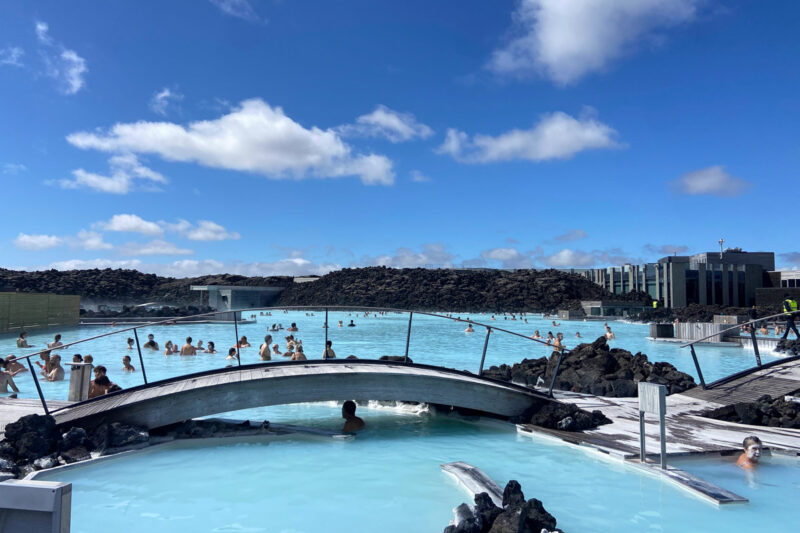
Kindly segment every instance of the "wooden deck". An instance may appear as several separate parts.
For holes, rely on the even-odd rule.
[[[721,405],[728,405],[744,402],[752,402],[764,395],[769,395],[774,398],[779,398],[800,390],[800,361],[792,361],[767,368],[714,387],[710,389],[704,390],[700,387],[696,387],[681,394],[685,396]]]

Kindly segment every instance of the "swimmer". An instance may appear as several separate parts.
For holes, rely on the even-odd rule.
[[[750,470],[756,467],[760,458],[762,445],[760,439],[756,436],[747,436],[743,442],[743,452],[738,459],[736,464],[742,468]]]
[[[174,346],[171,340],[168,340],[165,344],[165,348],[164,355],[166,356],[178,353],[178,351]]]
[[[355,325],[353,320],[351,318],[349,325],[348,323],[347,327],[356,327],[356,325]]]
[[[605,335],[608,341],[609,340],[615,339],[615,334],[614,334],[609,326],[606,326],[606,331]]]
[[[196,345],[195,347],[197,351],[201,351],[204,350],[203,342],[202,340],[198,340]]]
[[[251,347],[246,336],[242,336],[235,347],[242,348],[246,348]]]
[[[209,341],[206,349],[203,353],[215,354],[217,353],[215,349],[215,344],[213,341]]]
[[[27,333],[26,331],[22,331],[19,336],[19,337],[16,342],[18,348],[31,348],[35,346],[33,345],[28,344],[27,339]]]
[[[272,345],[272,354],[275,355],[282,355],[281,351],[280,353],[279,345],[277,343]]]
[[[226,355],[226,360],[233,360],[237,359],[237,352],[236,347],[231,347],[229,350],[227,357]]]
[[[18,393],[19,390],[14,381],[12,373],[7,370],[8,363],[0,357],[0,370],[0,380],[0,392],[6,393],[9,392],[8,388],[11,387],[11,389],[14,393]]]
[[[336,358],[336,354],[332,348],[332,342],[333,341],[330,340],[326,341],[326,348],[323,353],[323,359],[332,359]]]
[[[16,355],[10,354],[5,360],[5,370],[13,376],[17,375],[19,373],[28,371],[29,370],[16,360]]]
[[[272,341],[273,340],[271,335],[266,335],[264,339],[264,343],[259,347],[259,356],[262,361],[267,361],[271,360],[271,354],[270,349]]]
[[[560,353],[564,347],[563,342],[563,334],[559,332],[556,337],[553,343],[553,353]]]
[[[582,338],[580,332],[576,332],[575,337],[578,338]]]
[[[533,339],[542,339],[539,330],[535,330],[534,334],[530,337]]]
[[[65,369],[60,365],[61,359],[59,354],[54,354],[51,359],[51,364],[50,371],[47,373],[46,378],[49,381],[60,381],[64,379],[65,373]]]
[[[304,353],[303,348],[301,344],[296,345],[296,351],[291,355],[290,360],[293,361],[303,361],[307,360],[307,359]]]
[[[128,350],[132,350],[135,342],[133,338],[127,338],[127,348]]]
[[[126,355],[127,356],[123,356],[122,360],[123,366],[123,371],[128,372],[135,372],[135,368],[131,363],[131,357]]]
[[[143,347],[149,349],[153,350],[157,350],[159,349],[159,345],[158,344],[154,339],[154,335],[152,334],[148,334],[148,340],[144,345]]]
[[[292,322],[289,328],[286,328],[286,331],[296,332],[299,331],[298,326],[297,328],[296,323]]]
[[[342,418],[346,419],[342,431],[345,433],[351,433],[359,431],[365,427],[365,422],[360,417],[356,416],[356,404],[351,399],[344,402],[342,409]]]
[[[192,337],[187,337],[185,340],[185,344],[181,347],[180,351],[180,355],[185,356],[196,355],[197,349],[193,346],[192,341]]]
[[[560,323],[556,323],[555,319],[553,322],[552,320],[552,325],[553,327],[557,327],[560,326]]]
[[[343,327],[343,321],[341,320],[338,321],[338,326],[339,328]]]
[[[463,331],[466,333],[472,333],[475,331],[471,323],[470,323],[466,329]]]

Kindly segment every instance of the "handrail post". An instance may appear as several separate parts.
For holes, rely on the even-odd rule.
[[[136,343],[140,364],[145,385],[148,384],[142,353],[138,336],[137,330],[135,327],[133,330],[134,336]]]
[[[488,345],[490,335],[492,331],[491,327],[486,327],[487,331],[484,344],[483,349],[481,360],[479,368],[478,376],[481,376],[483,371]]]
[[[39,396],[45,413],[47,415],[51,414],[50,413],[47,405],[37,377],[36,372],[30,358],[27,358],[29,368],[32,376]]]
[[[413,315],[413,311],[409,311],[409,318],[406,343],[405,352],[404,363],[408,363],[408,359],[410,340],[412,321]]]
[[[561,365],[565,350],[562,348],[559,352],[556,364],[552,378],[550,384],[548,392],[548,396],[552,398],[553,396],[553,391],[558,373]]]
[[[757,364],[760,368],[762,366],[762,362],[760,356],[755,330],[755,324],[750,326],[750,333]]]
[[[328,309],[329,308],[325,307],[325,321],[324,325],[325,333],[325,343],[323,353],[323,360],[327,359],[328,336],[329,325],[328,320]]]
[[[237,311],[234,310],[233,313],[235,332],[236,339],[235,344],[236,349],[237,359],[238,366],[241,366],[240,350],[240,346],[238,332],[238,326]]]
[[[702,389],[706,391],[706,384],[704,380],[703,376],[696,354],[694,347],[694,344],[690,344],[690,348],[692,356],[698,375]]]

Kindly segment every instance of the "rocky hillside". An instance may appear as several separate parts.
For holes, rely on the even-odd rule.
[[[150,301],[157,301],[177,305],[196,304],[199,297],[188,288],[192,285],[205,285],[286,286],[292,283],[291,277],[250,277],[226,274],[187,278],[160,277],[154,274],[147,274],[134,270],[110,269],[74,270],[64,271],[52,270],[28,272],[0,269],[0,290],[9,291],[66,294],[76,294],[90,299],[142,303]]]
[[[429,310],[448,310],[468,312],[525,311],[551,311],[561,308],[579,308],[579,299],[621,298],[610,294],[584,277],[555,270],[520,270],[514,271],[492,270],[402,269],[379,267],[369,267],[356,269],[344,269],[330,273],[313,282],[293,285],[282,294],[279,301],[281,305],[354,305]],[[641,295],[625,295],[630,299],[640,299]]]

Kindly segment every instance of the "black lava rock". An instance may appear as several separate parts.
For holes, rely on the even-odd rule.
[[[514,480],[510,480],[504,489],[503,496],[503,501],[502,503],[504,508],[509,506],[522,505],[525,501],[524,495],[518,481]]]
[[[57,450],[61,438],[56,428],[55,419],[51,416],[32,414],[23,417],[5,427],[5,439],[15,448],[18,459],[29,462],[50,454]]]
[[[83,428],[77,427],[72,427],[67,432],[62,435],[62,441],[60,445],[61,449],[68,450],[80,446],[86,446],[88,437],[87,433]]]
[[[764,395],[754,402],[739,403],[709,411],[704,415],[710,418],[751,425],[800,429],[800,403],[792,401],[787,401],[783,398],[773,399],[768,395]]]

